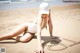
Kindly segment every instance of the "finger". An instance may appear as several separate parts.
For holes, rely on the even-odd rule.
[[[38,52],[41,53],[41,51]]]
[[[41,50],[40,53],[43,53]]]
[[[38,50],[33,51],[36,53],[39,53]]]
[[[40,51],[40,53],[44,53],[44,51]]]
[[[41,53],[41,51],[38,52]]]
[[[44,51],[42,52],[44,53]]]
[[[34,52],[37,52],[39,50],[34,50]]]
[[[42,51],[39,51],[39,53],[42,53]]]

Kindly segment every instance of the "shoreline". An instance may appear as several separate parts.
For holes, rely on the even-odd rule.
[[[16,3],[4,4],[0,4],[0,10],[3,10],[1,11],[6,10],[13,10],[23,8],[38,8],[40,3],[42,2],[36,2],[38,3],[34,2],[30,3],[32,2],[29,3]],[[71,5],[80,5],[79,3],[67,3],[61,2],[59,3],[55,2],[57,3],[53,2],[48,2],[50,7],[62,6]]]

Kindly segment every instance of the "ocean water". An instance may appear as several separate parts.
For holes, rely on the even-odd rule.
[[[35,2],[17,2],[7,3],[9,2],[4,3],[0,3],[0,10],[9,10],[22,8],[38,8],[40,4],[42,1],[39,1]],[[51,0],[47,2],[50,4],[48,5],[53,6],[58,6],[71,4],[75,4],[80,3],[80,2],[63,2],[63,0]]]

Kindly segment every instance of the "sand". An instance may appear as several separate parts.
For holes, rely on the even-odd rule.
[[[55,39],[56,41],[55,43],[55,41],[51,44],[49,40],[49,32],[45,30],[47,29],[43,29],[42,34],[42,40],[45,53],[80,53],[80,4],[76,4],[72,5],[67,5],[63,6],[65,5],[61,6],[51,7],[51,15],[53,26],[53,35],[61,37],[59,39]],[[33,22],[33,19],[36,20],[38,15],[38,9],[36,8],[30,9],[32,8],[24,8],[20,9],[10,10],[0,11],[0,36],[4,34],[10,33],[11,31],[15,31],[14,30],[17,26],[26,22]],[[30,42],[26,43],[17,42],[14,40],[6,40],[0,41],[0,48],[4,47],[5,49],[6,47],[6,53],[34,53],[34,51],[37,47],[37,42],[36,38],[33,38]]]

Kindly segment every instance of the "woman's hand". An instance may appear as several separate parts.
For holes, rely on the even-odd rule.
[[[42,47],[43,46],[39,47],[38,47],[36,51],[33,52],[40,53],[44,53],[44,51]]]

